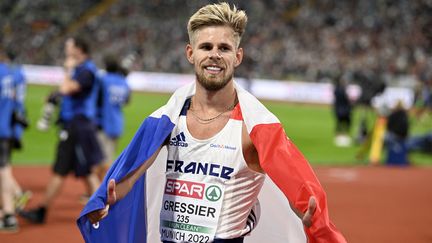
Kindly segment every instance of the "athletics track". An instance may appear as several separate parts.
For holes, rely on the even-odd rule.
[[[331,218],[350,243],[432,243],[432,168],[424,167],[394,168],[390,167],[313,167],[327,193]],[[47,223],[43,225],[32,225],[20,219],[20,232],[15,234],[0,234],[0,243],[58,243],[84,242],[74,221],[83,206],[79,203],[79,197],[84,191],[84,183],[69,176],[64,185],[64,190],[55,202],[48,214]],[[48,167],[24,167],[18,166],[13,168],[16,178],[23,187],[32,191],[34,195],[28,207],[33,206],[39,201],[50,178],[50,172]]]

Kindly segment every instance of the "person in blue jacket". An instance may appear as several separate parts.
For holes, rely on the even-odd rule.
[[[38,208],[20,212],[21,216],[34,223],[44,223],[46,218],[46,212],[52,202],[58,194],[68,173],[73,171],[77,177],[84,178],[93,193],[99,186],[99,180],[95,172],[95,168],[103,159],[103,155],[96,136],[96,108],[99,85],[97,77],[97,67],[90,58],[90,52],[89,45],[85,40],[75,37],[67,40],[65,46],[66,59],[64,67],[65,71],[65,77],[59,89],[62,96],[60,115],[62,122],[63,129],[60,135],[60,140],[58,144],[56,159],[53,168],[53,176],[46,188],[45,196],[40,204]]]
[[[129,102],[130,94],[130,90],[126,78],[128,71],[120,65],[118,61],[114,55],[108,55],[104,57],[105,70],[106,72],[100,76],[100,83],[101,85],[98,100],[98,127],[99,125],[98,137],[105,159],[98,167],[98,175],[101,180],[104,177],[106,172],[115,158],[115,154],[119,137],[123,134],[124,128],[124,123],[123,106]]]
[[[20,141],[23,129],[27,124],[24,114],[25,81],[22,72],[18,69],[10,65],[10,60],[5,50],[0,45],[0,135],[0,202],[2,214],[0,221],[0,231],[14,232],[18,231],[18,222],[15,215],[16,206],[14,200],[22,194],[22,190],[13,175],[10,163],[11,154],[13,149],[16,145],[16,141]]]

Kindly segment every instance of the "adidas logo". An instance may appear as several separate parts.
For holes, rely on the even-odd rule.
[[[188,147],[188,143],[186,143],[186,141],[185,136],[183,132],[181,132],[170,140],[169,145],[173,146]]]

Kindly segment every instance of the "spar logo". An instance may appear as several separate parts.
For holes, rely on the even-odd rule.
[[[167,179],[166,185],[165,188],[165,194],[175,195],[179,196],[192,198],[199,199],[203,199],[205,187],[205,185],[206,184],[187,181],[170,179]]]
[[[179,134],[174,137],[170,139],[169,145],[173,146],[188,147],[188,143],[186,143],[186,139],[184,134],[185,133],[181,132]]]
[[[222,191],[218,186],[212,185],[213,186],[209,186],[206,190],[205,195],[208,200],[213,202],[217,201],[221,198],[222,194]]]

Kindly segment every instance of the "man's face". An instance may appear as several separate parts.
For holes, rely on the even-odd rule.
[[[67,58],[72,57],[73,57],[75,51],[74,40],[71,38],[70,38],[66,40],[65,45],[65,55]]]
[[[201,29],[196,32],[191,44],[188,44],[186,48],[186,54],[189,61],[194,67],[198,82],[206,89],[210,91],[216,91],[221,89],[232,80],[235,68],[240,64],[243,56],[243,51],[241,48],[237,48],[235,40],[234,32],[230,27],[224,26],[209,26]]]
[[[66,60],[73,60],[76,65],[81,63],[86,60],[87,57],[81,49],[75,45],[75,43],[73,39],[68,39],[65,43],[65,54]]]

